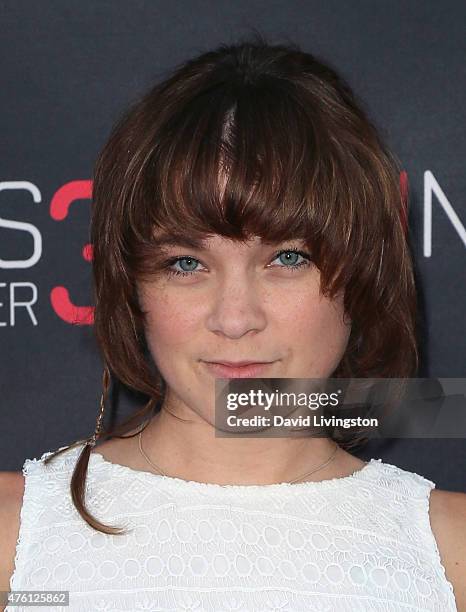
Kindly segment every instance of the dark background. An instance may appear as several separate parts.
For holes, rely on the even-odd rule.
[[[93,433],[99,408],[102,366],[90,325],[71,325],[55,313],[50,298],[53,287],[66,286],[75,305],[91,305],[91,270],[81,251],[87,242],[91,201],[82,197],[73,202],[65,219],[58,221],[51,217],[50,204],[56,191],[71,181],[89,181],[95,158],[119,113],[139,94],[164,77],[177,64],[222,42],[233,42],[256,29],[271,42],[292,41],[334,65],[363,100],[370,115],[407,172],[410,186],[409,233],[415,262],[422,316],[422,363],[419,377],[465,377],[465,255],[466,235],[464,106],[465,74],[465,3],[458,1],[335,0],[315,1],[143,1],[99,0],[35,1],[14,0],[0,3],[0,121],[1,181],[3,188],[13,181],[29,182],[28,190],[19,187],[0,191],[0,470],[20,470],[25,457],[32,458]],[[466,491],[466,445],[464,439],[372,441],[358,456],[367,459],[373,456],[428,477],[445,489]],[[11,227],[11,221],[33,224],[43,243],[39,260],[31,266],[20,265],[34,253],[32,234],[23,226]],[[432,183],[432,250],[429,256],[424,235],[424,216]],[[119,419],[142,400],[123,391],[119,395]],[[16,301],[34,301],[34,288],[38,296],[30,311],[23,307],[11,308],[11,293],[14,289]],[[36,201],[32,201],[31,183],[36,188]]]

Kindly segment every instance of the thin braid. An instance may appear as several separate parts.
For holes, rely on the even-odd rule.
[[[107,364],[105,363],[103,371],[102,380],[102,384],[103,390],[101,395],[100,406],[100,411],[96,421],[96,426],[94,434],[89,438],[86,444],[92,447],[94,447],[99,436],[102,426],[102,421],[105,409],[105,403],[108,393],[110,386],[111,376],[110,371]]]

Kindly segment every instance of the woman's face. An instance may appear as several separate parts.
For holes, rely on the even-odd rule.
[[[272,246],[262,244],[258,236],[245,245],[216,235],[205,242],[201,251],[181,246],[165,247],[166,259],[172,261],[170,269],[162,271],[150,281],[138,285],[140,306],[147,313],[145,334],[152,356],[167,385],[167,401],[183,409],[187,407],[202,416],[212,416],[214,407],[215,375],[205,362],[228,361],[272,362],[257,376],[265,378],[324,378],[330,376],[338,365],[345,351],[352,325],[344,318],[343,295],[332,301],[319,295],[320,273],[312,261],[312,255],[301,240],[291,240]],[[276,256],[281,249],[286,252]]]

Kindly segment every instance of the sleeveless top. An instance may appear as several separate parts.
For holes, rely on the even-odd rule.
[[[24,462],[25,486],[13,574],[10,583],[11,591],[69,591],[69,606],[55,604],[40,608],[52,612],[146,611],[325,612],[409,612],[420,611],[457,612],[452,584],[447,579],[429,519],[429,494],[436,484],[417,474],[373,458],[350,476],[319,481],[262,485],[221,485],[166,477],[110,462],[97,452],[90,454],[86,488],[86,508],[103,524],[126,528],[126,535],[109,535],[93,530],[74,508],[69,490],[71,474],[84,444],[67,449],[45,466],[43,459],[52,453]],[[26,612],[31,608],[7,606],[7,612]]]

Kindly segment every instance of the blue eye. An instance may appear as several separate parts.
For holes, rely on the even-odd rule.
[[[288,250],[283,250],[276,254],[274,258],[280,258],[285,255],[288,257],[281,261],[286,261],[291,264],[290,266],[286,265],[285,267],[289,267],[291,270],[295,270],[309,264],[310,260],[310,255],[302,251],[295,249],[286,249]],[[298,263],[293,263],[300,257],[305,260]]]
[[[184,256],[185,257],[180,257],[173,259],[169,261],[169,265],[174,265],[179,263],[177,262],[189,262],[188,267],[193,263],[200,263],[195,258]],[[168,268],[167,271],[168,274],[180,275],[185,276],[190,275],[195,271],[191,270],[186,271],[182,270],[179,270]]]
[[[303,267],[309,266],[311,261],[310,254],[297,249],[292,248],[290,249],[285,249],[278,252],[273,256],[273,260],[280,258],[284,255],[288,256],[280,261],[286,264],[278,267],[288,268],[291,271],[297,270]],[[182,262],[188,262],[186,267],[191,268],[200,262],[196,259],[190,256],[183,256],[169,259],[164,266],[167,276],[189,276],[193,275],[196,271],[195,269],[176,269],[172,267]],[[300,256],[304,260],[296,263]]]

